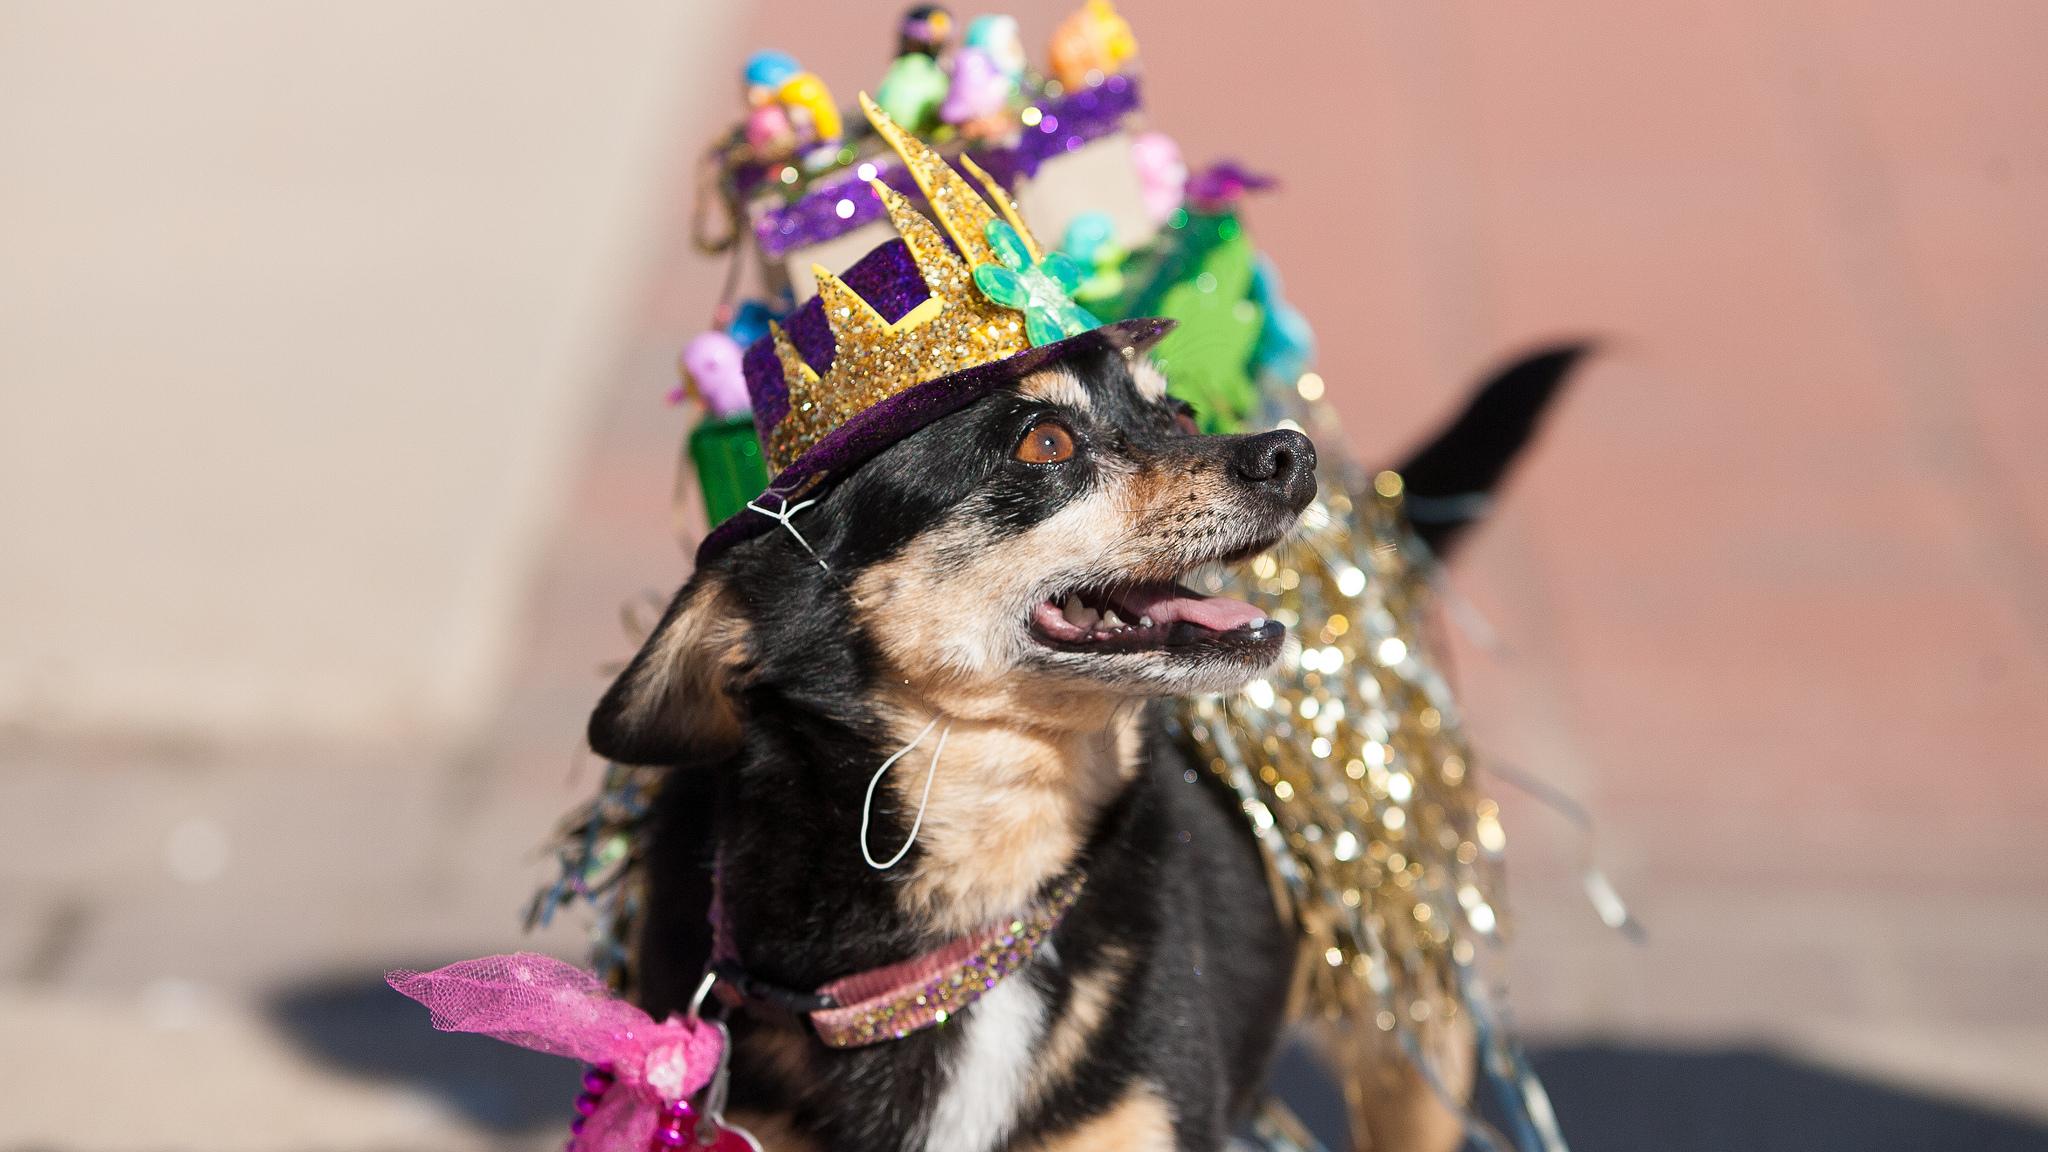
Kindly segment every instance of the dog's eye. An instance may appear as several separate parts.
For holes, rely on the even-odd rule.
[[[1054,464],[1071,460],[1076,449],[1071,433],[1060,423],[1048,420],[1035,425],[1025,436],[1014,452],[1015,458],[1026,463],[1039,464]]]

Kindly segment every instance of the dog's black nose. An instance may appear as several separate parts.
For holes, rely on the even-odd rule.
[[[1315,446],[1302,432],[1282,429],[1247,437],[1236,446],[1232,462],[1235,473],[1247,482],[1266,488],[1296,511],[1306,507],[1317,491]]]

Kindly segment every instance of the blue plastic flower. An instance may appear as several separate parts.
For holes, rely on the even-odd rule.
[[[1016,230],[1006,221],[995,220],[986,225],[985,235],[1000,263],[982,263],[973,269],[974,280],[984,295],[997,304],[1025,312],[1027,335],[1032,345],[1041,346],[1100,327],[1101,321],[1073,301],[1072,294],[1087,276],[1075,259],[1053,251],[1034,261]]]

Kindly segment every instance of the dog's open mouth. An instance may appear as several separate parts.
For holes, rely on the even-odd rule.
[[[1275,651],[1286,630],[1251,604],[1226,597],[1207,597],[1170,582],[1074,590],[1037,604],[1031,619],[1032,631],[1043,644],[1065,651],[1109,654],[1148,651],[1210,651],[1243,650],[1247,656]]]

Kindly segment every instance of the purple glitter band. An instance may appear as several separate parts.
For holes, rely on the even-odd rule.
[[[1106,349],[1147,350],[1175,326],[1171,319],[1141,318],[1122,321],[911,387],[858,413],[825,436],[771,480],[770,490],[795,500],[807,496],[819,483],[838,477],[921,428],[1050,363],[1087,352]],[[765,442],[775,422],[765,415],[771,399],[779,412],[787,412],[787,396],[771,346],[763,362],[759,354],[770,341],[764,340],[748,351],[748,379],[754,392],[756,418]],[[775,525],[774,519],[744,510],[715,527],[700,545],[696,562],[701,569],[714,555]],[[771,381],[756,377],[756,365],[779,374]],[[817,310],[818,322],[823,324],[822,307]]]
[[[1141,108],[1137,78],[1115,74],[1099,85],[1038,103],[1042,116],[1037,126],[1024,127],[1015,145],[971,152],[976,162],[1004,187],[1035,174],[1044,162],[1119,130],[1128,116]],[[766,210],[753,225],[757,245],[765,257],[776,260],[790,251],[831,240],[886,215],[879,199],[857,175],[857,166],[821,179],[793,203]],[[880,180],[915,200],[922,197],[909,173],[894,158],[863,161],[875,164]]]
[[[858,166],[822,179],[795,202],[766,211],[753,225],[757,246],[768,259],[778,258],[789,251],[831,240],[869,222],[886,218],[885,208],[868,183],[857,176]],[[921,195],[911,174],[894,161],[870,160],[877,167],[877,178],[898,192],[914,198]]]
[[[1096,87],[1080,89],[1039,105],[1042,115],[1038,125],[1025,128],[1014,147],[973,154],[976,161],[997,181],[1009,187],[1017,180],[1035,175],[1042,163],[1120,130],[1128,117],[1142,107],[1137,78],[1115,74]]]
[[[929,297],[928,289],[905,243],[894,239],[877,247],[844,273],[840,279],[877,310],[886,322],[895,322]],[[788,411],[787,389],[771,337],[763,337],[746,350],[743,366],[758,431],[763,443]],[[820,298],[813,296],[780,322],[804,361],[822,375],[829,369],[835,354],[834,340]]]

